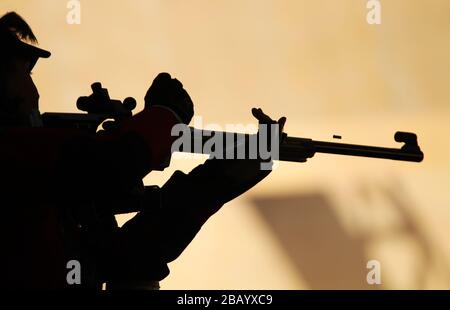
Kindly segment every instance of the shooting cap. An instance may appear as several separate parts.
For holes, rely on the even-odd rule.
[[[24,19],[14,12],[8,12],[0,18],[0,43],[2,47],[0,54],[1,56],[10,55],[15,55],[29,57],[32,63],[32,68],[38,59],[39,58],[48,58],[51,54],[50,52],[37,47],[37,40],[30,27],[25,21]]]

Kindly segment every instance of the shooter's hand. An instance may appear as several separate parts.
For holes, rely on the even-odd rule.
[[[189,124],[193,116],[194,112],[193,103],[190,97],[180,81],[171,77],[171,75],[167,73],[160,73],[154,80],[147,92],[145,98],[145,108],[149,108],[152,106],[163,106],[172,110],[184,124]]]
[[[267,115],[263,112],[261,108],[253,108],[252,111],[253,116],[259,121],[259,125],[263,125],[263,124],[267,125],[272,124],[277,124],[279,125],[279,129],[280,141],[281,141],[283,133],[284,126],[286,122],[286,117],[282,117],[277,120],[279,121],[276,121],[272,119]]]

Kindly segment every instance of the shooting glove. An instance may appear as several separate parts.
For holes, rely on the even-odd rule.
[[[162,187],[163,202],[163,206],[167,208],[181,208],[186,212],[191,213],[191,218],[197,218],[192,222],[196,222],[201,225],[212,215],[216,212],[226,203],[244,193],[256,185],[270,173],[269,169],[263,170],[261,165],[264,161],[260,159],[211,159],[195,168],[187,175],[180,171],[176,171],[169,181]],[[260,125],[279,124],[279,130],[280,140],[283,133],[283,128],[286,121],[284,116],[277,121],[273,120],[260,109],[252,109],[253,116],[258,119]],[[263,137],[258,134],[260,140]],[[265,164],[271,164],[270,160]],[[190,217],[185,214],[185,218]]]
[[[163,106],[170,109],[178,116],[182,123],[189,124],[193,116],[194,112],[193,103],[190,97],[180,81],[174,78],[171,78],[171,75],[167,73],[160,73],[154,80],[147,92],[145,98],[145,108],[147,109],[153,106]]]

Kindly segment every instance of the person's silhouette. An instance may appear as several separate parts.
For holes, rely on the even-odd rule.
[[[146,105],[144,110],[100,135],[90,135],[76,130],[43,128],[38,108],[38,92],[30,75],[37,59],[49,57],[50,53],[35,46],[36,38],[27,23],[16,13],[11,12],[0,18],[0,40],[2,48],[0,52],[0,162],[3,182],[0,191],[2,199],[2,220],[0,235],[2,276],[1,287],[58,288],[68,287],[66,262],[75,259],[81,262],[81,287],[100,288],[105,281],[110,288],[158,288],[158,282],[169,274],[167,263],[176,259],[195,236],[207,219],[220,209],[222,205],[253,187],[270,172],[260,170],[260,160],[209,160],[187,174],[177,171],[158,192],[158,205],[142,185],[142,178],[151,171],[165,166],[174,139],[171,135],[172,126],[181,123],[188,124],[194,113],[192,100],[179,81],[164,73],[157,76],[145,96]],[[127,203],[131,192],[137,192],[141,203],[149,205],[121,228],[115,223],[113,204]],[[257,108],[252,113],[262,123],[277,123]],[[281,118],[278,123],[284,126],[285,119]]]

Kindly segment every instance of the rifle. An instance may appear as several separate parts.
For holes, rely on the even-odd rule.
[[[284,133],[279,146],[279,161],[306,162],[308,158],[312,158],[317,153],[321,153],[387,159],[400,161],[421,162],[425,157],[418,144],[417,137],[415,133],[397,131],[393,137],[396,142],[403,143],[402,147],[396,148],[330,142],[313,140],[308,138],[292,137]],[[129,97],[122,101],[110,99],[107,89],[103,88],[98,82],[91,85],[93,93],[88,97],[80,97],[77,101],[77,108],[88,113],[46,113],[42,115],[44,126],[52,128],[77,128],[94,134],[102,123],[105,130],[113,124],[131,116],[133,110],[136,106],[136,99]],[[203,145],[212,137],[219,134],[224,135],[233,135],[237,143],[244,143],[250,140],[250,134],[231,133],[216,131],[206,131],[190,127],[192,145]],[[185,152],[205,153],[205,148],[178,149]],[[115,121],[106,121],[111,118]]]

